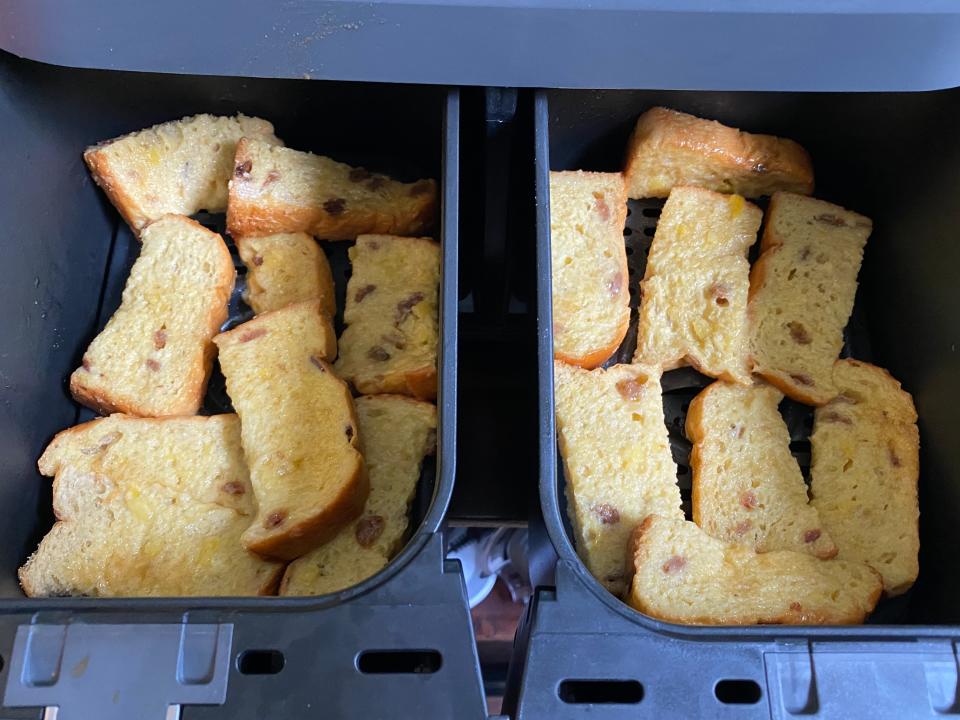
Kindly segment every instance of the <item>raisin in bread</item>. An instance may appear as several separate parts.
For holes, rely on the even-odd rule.
[[[645,274],[641,287],[637,346],[633,362],[670,369],[686,364],[694,365],[702,373],[736,382],[751,382],[747,360],[748,338],[747,300],[749,284],[749,264],[745,255],[755,241],[762,217],[761,211],[738,195],[725,195],[701,188],[679,187],[672,191],[662,211],[648,257]]]
[[[364,233],[417,235],[432,229],[437,209],[437,186],[433,179],[405,183],[324,157],[280,147],[254,139],[245,139],[238,142],[233,175],[230,181],[227,226],[232,236],[261,235],[291,232],[305,232],[325,240],[351,240]]]
[[[811,488],[812,504],[819,512],[823,522],[840,547],[839,558],[866,562],[882,575],[885,592],[889,595],[902,594],[914,583],[919,571],[918,556],[919,548],[917,487],[919,471],[919,437],[916,412],[911,397],[886,370],[855,360],[841,360],[836,363],[833,378],[840,393],[831,402],[816,410],[812,446]]]
[[[569,514],[578,553],[594,577],[614,594],[620,595],[627,588],[625,554],[630,531],[648,514],[657,513],[682,519],[681,500],[664,417],[659,374],[654,370],[634,365],[622,365],[589,371],[555,361],[554,374],[558,444],[563,458]]]
[[[264,556],[291,560],[330,540],[360,514],[368,494],[367,472],[358,445],[354,404],[348,386],[336,376],[327,360],[336,354],[330,318],[322,313],[316,300],[265,313],[215,338],[228,393],[241,420],[242,442],[258,507],[257,516],[242,537],[244,546]]]
[[[409,238],[379,235],[360,236],[349,252],[353,272],[347,286],[344,320],[346,327],[340,338],[340,353],[335,369],[362,394],[395,393],[428,400],[437,397],[438,294],[440,275],[440,245],[428,238]]]
[[[273,126],[264,120],[239,114],[235,117],[223,117],[204,114],[165,123],[101,143],[85,150],[84,158],[95,180],[137,235],[149,223],[167,214],[191,215],[201,210],[224,212],[227,208],[227,185],[234,168],[233,162],[237,143],[242,137],[253,138],[268,145],[283,144],[273,135]]]
[[[661,107],[655,107],[639,117],[628,146],[625,174],[629,198],[667,197],[673,188],[680,185],[697,186],[721,192],[735,193],[752,198],[769,195],[779,190],[810,194],[813,190],[813,170],[810,155],[795,141],[772,136],[746,133],[719,123]]]
[[[837,555],[837,548],[816,509],[808,503],[807,488],[797,462],[791,453],[789,431],[778,409],[783,394],[768,385],[741,386],[719,381],[708,386],[691,402],[686,419],[686,432],[693,445],[691,456],[693,520],[711,536],[724,541],[746,545],[759,552],[790,550],[809,553],[820,558],[829,558]]]
[[[397,395],[360,396],[355,402],[360,440],[369,475],[370,493],[362,516],[345,528],[330,542],[291,563],[285,572],[280,591],[280,595],[314,595],[334,592],[352,586],[380,571],[400,548],[409,524],[409,507],[415,494],[424,456],[434,452],[436,441],[437,413],[432,404]]]
[[[623,235],[627,209],[623,176],[618,174],[575,172],[550,172],[550,215],[554,349],[556,359],[588,368],[598,367],[615,352],[626,334],[630,318],[627,260]]]
[[[790,193],[778,193],[771,199],[761,246],[761,255],[751,271],[749,312],[751,319],[751,357],[753,370],[793,399],[809,404],[822,405],[838,394],[832,378],[833,367],[842,347],[844,330],[853,308],[863,250],[872,227],[871,219],[823,201]]]
[[[121,305],[84,353],[82,364],[70,377],[70,390],[76,400],[103,415],[118,412],[141,416],[191,415],[197,412],[201,404],[215,353],[212,339],[227,317],[227,306],[236,275],[230,254],[221,237],[188,218],[168,214],[143,231],[141,253],[132,268],[123,293]]]
[[[53,477],[53,504],[57,522],[19,572],[24,592],[31,597],[70,595],[108,596],[261,595],[274,593],[283,569],[282,564],[266,561],[241,547],[240,537],[255,513],[255,503],[240,443],[240,423],[235,415],[181,418],[147,419],[115,415],[67,429],[56,436],[39,460],[40,473]]]
[[[257,314],[278,309],[297,302],[318,298],[323,312],[332,317],[336,311],[334,285],[329,263],[323,250],[312,237],[304,233],[284,233],[259,237],[240,237],[235,240],[241,258],[247,269],[244,299]]]
[[[690,624],[740,625],[763,623],[792,624],[860,624],[875,607],[882,590],[880,577],[864,563],[835,560],[820,560],[808,554],[789,551],[758,553],[742,545],[728,544],[709,536],[692,522],[652,515],[635,529],[630,542],[630,552],[634,570],[628,601],[636,610],[666,621]]]

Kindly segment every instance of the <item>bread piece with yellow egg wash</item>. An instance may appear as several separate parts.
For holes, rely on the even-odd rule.
[[[704,374],[734,382],[749,383],[747,302],[749,286],[748,249],[755,243],[762,216],[760,209],[737,195],[726,195],[697,187],[677,187],[672,190],[662,211],[647,260],[645,276],[641,283],[637,346],[633,362],[669,370],[688,363]]]
[[[53,505],[57,521],[18,574],[25,593],[32,597],[76,595],[99,597],[152,596],[273,595],[284,565],[267,561],[243,548],[240,538],[257,511],[241,447],[239,419],[233,414],[202,417],[151,419],[114,415],[74,427],[57,434],[38,462],[41,474],[53,477]]]
[[[241,539],[245,547],[266,557],[291,560],[329,541],[361,513],[368,494],[367,470],[358,446],[356,409],[348,386],[334,372],[328,361],[337,352],[330,318],[320,311],[319,301],[311,301],[264,313],[215,338],[228,394],[241,420],[242,442],[257,503],[257,515]]]
[[[233,162],[238,141],[244,136],[269,145],[283,145],[274,135],[274,128],[267,120],[241,115],[226,117],[203,114],[164,123],[92,146],[85,151],[84,159],[97,183],[137,235],[148,224],[166,214],[192,215],[201,210],[219,214],[227,209],[227,185],[234,168]]]

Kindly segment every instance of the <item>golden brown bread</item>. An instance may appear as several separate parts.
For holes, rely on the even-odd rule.
[[[70,595],[108,596],[261,595],[274,593],[284,566],[264,560],[244,549],[239,539],[255,513],[255,503],[240,444],[240,423],[235,415],[154,419],[114,415],[64,430],[50,443],[38,463],[41,474],[53,477],[53,503],[57,522],[19,573],[24,592],[31,597]]]
[[[285,572],[280,590],[280,595],[314,595],[335,592],[358,583],[382,569],[400,548],[409,524],[409,507],[415,493],[424,456],[435,451],[437,415],[434,405],[398,395],[376,395],[357,398],[355,402],[357,412],[359,435],[369,475],[370,493],[362,516],[346,527],[332,541],[293,561]]]
[[[554,374],[558,444],[563,458],[569,516],[573,527],[577,551],[591,573],[612,593],[620,595],[627,588],[625,558],[626,544],[632,528],[651,512],[683,519],[680,496],[663,411],[659,374],[656,370],[634,365],[618,365],[608,369],[586,370],[554,361]]]
[[[794,399],[811,405],[822,405],[834,397],[837,390],[832,378],[834,364],[843,345],[843,332],[853,308],[863,250],[872,228],[870,219],[827,202],[791,193],[776,193],[771,200],[761,245],[761,255],[752,268],[750,280],[751,359],[753,371]]]
[[[693,444],[690,462],[693,475],[692,492],[693,520],[711,536],[724,541],[748,546],[757,551],[790,550],[809,553],[823,559],[835,556],[838,548],[816,509],[809,504],[806,486],[799,465],[790,451],[790,434],[778,408],[783,396],[777,389],[765,384],[745,386],[718,381],[701,391],[690,404],[686,420],[686,434]]]
[[[86,350],[81,366],[70,376],[70,391],[76,400],[102,414],[117,412],[141,416],[194,415],[201,405],[215,352],[212,340],[227,317],[227,304],[234,285],[235,273],[230,253],[221,237],[188,218],[168,214],[143,230],[141,252],[127,280],[121,305]]]
[[[273,134],[273,126],[265,120],[240,114],[234,117],[223,117],[203,114],[169,122],[100,143],[85,150],[84,158],[95,180],[137,235],[149,223],[167,214],[192,215],[198,211],[223,212],[227,207],[227,184],[232,172],[236,145],[241,137],[250,137],[271,145],[283,144]]]
[[[720,192],[735,193],[751,198],[769,195],[780,190],[808,194],[813,192],[813,171],[811,159],[805,150],[794,141],[767,135],[750,134],[719,123],[661,107],[655,107],[640,116],[629,142],[624,173],[630,198],[667,197],[675,186],[684,185],[697,186]]]
[[[626,334],[630,318],[627,260],[623,232],[627,212],[625,187],[620,173],[575,172],[550,172],[550,214],[554,348],[556,359],[587,368],[598,367],[615,352]]]
[[[911,397],[887,371],[863,362],[850,359],[836,362],[833,378],[840,393],[832,401],[816,410],[812,446],[811,487],[812,503],[840,548],[838,558],[866,562],[882,575],[886,595],[899,595],[911,587],[919,573],[919,514],[917,488],[919,472],[919,437],[916,412]]]
[[[258,506],[256,518],[241,538],[245,547],[264,556],[291,560],[334,538],[339,530],[360,515],[368,494],[367,472],[358,445],[354,404],[347,385],[335,375],[327,360],[336,353],[330,318],[321,312],[317,300],[265,313],[215,338],[229,396],[241,420],[242,442]]]
[[[362,234],[373,233],[404,235],[419,235],[431,229],[437,212],[437,189],[435,180],[419,180],[413,183],[401,183],[386,176],[337,162],[326,157],[276,146],[246,137],[237,144],[233,176],[230,181],[227,223],[230,234],[234,237],[296,232],[305,232],[323,240],[351,240]]]
[[[258,314],[315,298],[319,299],[322,311],[333,318],[336,312],[334,285],[329,263],[323,250],[312,237],[304,233],[284,233],[259,237],[239,237],[235,239],[239,254],[247,269],[244,300]]]
[[[882,584],[879,575],[866,564],[839,560],[820,560],[808,554],[786,551],[759,553],[740,545],[728,544],[710,537],[691,521],[651,515],[636,527],[630,539],[629,551],[634,570],[628,601],[636,610],[666,621],[689,624],[743,625],[763,623],[786,624],[860,624],[874,608],[881,594]]]
[[[749,384],[748,353],[749,327],[747,315],[749,268],[746,252],[756,239],[762,216],[761,210],[738,195],[726,195],[695,187],[676,187],[670,194],[661,214],[647,260],[645,276],[641,284],[642,297],[639,311],[638,336],[634,362],[669,370],[688,363],[706,375]]]
[[[439,327],[438,294],[440,279],[441,250],[439,244],[428,238],[412,238],[378,235],[363,235],[349,251],[352,272],[347,288],[344,320],[346,327],[339,340],[340,353],[335,366],[338,373],[362,394],[403,394],[426,400],[435,399],[437,392],[437,351]]]

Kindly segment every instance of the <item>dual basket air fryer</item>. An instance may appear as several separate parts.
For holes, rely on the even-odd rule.
[[[960,447],[953,436],[960,427],[960,300],[958,232],[960,225],[960,90],[913,93],[803,93],[586,90],[521,91],[518,111],[493,120],[514,126],[513,141],[484,168],[534,167],[533,183],[511,183],[505,200],[489,177],[485,191],[471,194],[474,150],[461,147],[461,91],[435,86],[173,75],[70,69],[0,55],[0,122],[4,161],[0,166],[0,222],[4,235],[1,294],[6,310],[0,344],[0,718],[34,718],[46,708],[59,708],[58,718],[485,717],[487,711],[459,563],[445,560],[442,530],[456,481],[478,469],[457,467],[457,458],[480,458],[463,418],[483,413],[483,392],[458,405],[457,384],[502,383],[504,367],[538,364],[538,404],[518,402],[503,421],[539,433],[539,507],[531,511],[531,553],[547,545],[558,557],[553,585],[539,587],[518,632],[503,711],[511,717],[876,717],[877,707],[900,717],[960,714],[956,643],[960,638],[955,548],[960,540]],[[54,433],[91,416],[72,403],[64,383],[90,339],[115,310],[136,246],[126,227],[93,184],[80,156],[86,145],[138,128],[198,112],[254,115],[270,119],[287,144],[402,177],[437,177],[443,215],[436,232],[442,248],[439,432],[436,464],[423,473],[408,544],[383,572],[351,589],[318,598],[24,599],[15,572],[52,523],[49,481],[36,473],[36,459]],[[845,351],[889,369],[914,396],[921,421],[920,578],[910,594],[884,604],[865,627],[686,627],[655,621],[621,604],[591,577],[573,550],[554,429],[548,174],[553,169],[618,170],[635,117],[658,104],[751,130],[794,138],[812,152],[819,196],[874,219]],[[503,302],[504,312],[536,317],[536,349],[530,336],[496,355],[496,369],[463,356],[463,348],[502,341],[503,322],[491,322],[466,345],[457,326],[474,327],[474,292],[460,298],[458,278],[475,274],[457,259],[501,265],[503,276],[536,291],[530,302]],[[458,242],[466,218],[486,218],[481,253]],[[667,410],[692,398],[695,385],[665,383]],[[514,250],[536,238],[536,266],[509,265]],[[521,496],[534,491],[531,472],[494,485]],[[656,212],[628,219],[631,234],[650,238]],[[671,437],[684,488],[685,440],[675,431]],[[500,91],[487,90],[485,107],[468,106],[488,121]],[[495,220],[484,202],[516,217]],[[808,450],[800,441],[793,447],[802,465]],[[491,468],[502,448],[490,447]]]

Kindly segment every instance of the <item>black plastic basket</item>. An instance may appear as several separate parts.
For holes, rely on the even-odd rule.
[[[0,688],[6,688],[0,706],[2,717],[36,717],[36,707],[59,706],[59,718],[163,717],[167,707],[185,705],[184,717],[263,718],[334,712],[335,716],[389,717],[399,708],[421,717],[483,716],[485,711],[470,617],[458,563],[445,560],[441,528],[454,484],[456,440],[459,94],[446,88],[79,70],[41,64],[0,53],[0,125],[4,130],[4,162],[0,170],[0,225],[4,228],[1,296],[7,309],[0,331],[0,508]],[[92,142],[200,111],[232,115],[238,111],[271,119],[289,146],[326,154],[403,178],[439,177],[443,217],[436,231],[443,248],[440,313],[438,452],[422,479],[407,544],[383,571],[350,589],[316,598],[25,599],[18,586],[15,572],[52,524],[50,481],[36,472],[36,459],[54,433],[92,416],[71,401],[65,382],[89,341],[114,311],[139,244],[90,178],[80,154]],[[329,250],[341,299],[346,279],[345,245]],[[225,409],[214,379],[208,398],[209,411]],[[223,218],[203,216],[201,221],[216,228]],[[233,303],[232,321],[243,319],[242,308]],[[403,112],[384,115],[384,108],[400,108]]]
[[[960,189],[960,143],[953,128],[960,117],[960,90],[925,93],[827,94],[619,91],[540,91],[535,99],[535,119],[540,387],[540,495],[545,527],[559,557],[554,587],[538,590],[518,638],[507,707],[517,718],[630,717],[923,717],[960,712],[955,644],[960,637],[956,563],[953,551],[960,529],[954,518],[960,505],[960,451],[953,436],[960,421],[960,359],[954,346],[960,329],[960,291],[954,267],[960,253],[953,239],[960,214],[955,198]],[[692,627],[660,622],[635,611],[607,592],[588,572],[572,546],[555,435],[549,203],[549,170],[619,170],[633,123],[641,112],[659,104],[748,129],[796,138],[813,153],[818,196],[871,215],[875,229],[867,247],[847,350],[890,369],[916,397],[921,429],[921,575],[910,595],[882,603],[870,624],[854,627]],[[643,236],[648,242],[657,216],[656,204],[631,202],[626,232],[632,272],[642,271]],[[702,383],[691,370],[678,370],[663,376],[668,422],[683,415],[683,405]],[[671,432],[681,487],[689,487],[681,423]],[[804,436],[802,411],[787,421],[798,438]],[[804,463],[802,442],[793,446]]]

